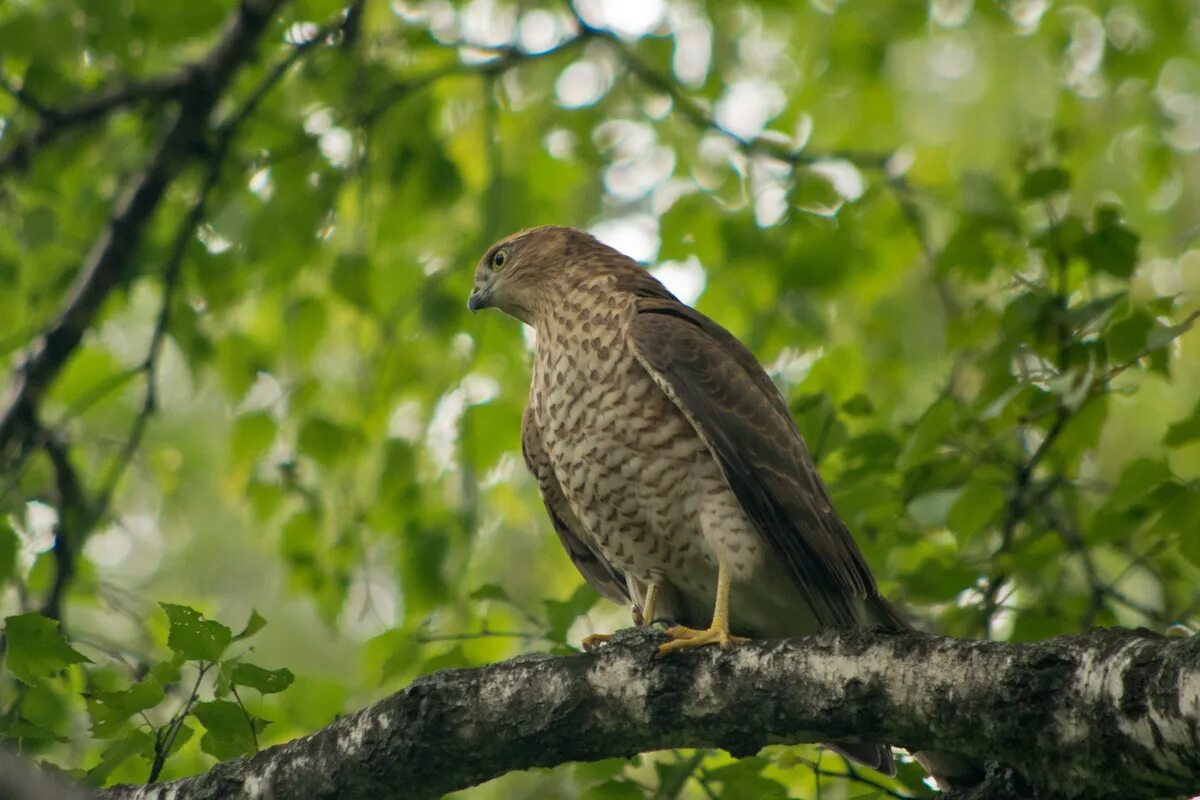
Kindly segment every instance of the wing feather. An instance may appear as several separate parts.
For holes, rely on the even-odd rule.
[[[805,600],[823,625],[849,626],[868,622],[863,612],[878,600],[877,588],[859,548],[836,512],[780,392],[747,348],[715,322],[671,298],[641,296],[629,331],[635,353],[655,381],[685,414],[709,448],[745,512],[778,559],[786,566]]]
[[[542,442],[540,432],[527,407],[522,423],[522,451],[527,466],[536,479],[548,514],[564,548],[578,570],[591,586],[607,598],[620,604],[628,604],[631,600],[624,575],[587,543],[587,534],[567,503]]]

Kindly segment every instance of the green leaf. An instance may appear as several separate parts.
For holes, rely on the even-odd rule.
[[[1092,230],[1084,237],[1081,249],[1084,256],[1095,271],[1102,272],[1121,278],[1129,278],[1137,264],[1139,237],[1120,222],[1120,210],[1110,205],[1099,205],[1095,211]]]
[[[312,457],[323,466],[332,467],[362,443],[363,435],[359,429],[351,428],[321,417],[313,417],[304,421],[298,437],[298,447],[301,452]]]
[[[1200,487],[1193,485],[1177,493],[1175,497],[1164,506],[1161,517],[1153,530],[1160,536],[1176,538],[1181,554],[1194,565],[1200,567],[1200,537],[1197,533],[1197,522],[1200,518]]]
[[[618,758],[610,758],[597,761],[575,763],[573,770],[576,779],[582,783],[588,784],[598,781],[606,781],[621,775],[630,764],[629,760]]]
[[[258,411],[240,415],[234,421],[231,433],[231,457],[236,464],[247,464],[258,458],[274,440],[277,428],[276,422],[267,411]]]
[[[1068,172],[1057,166],[1037,169],[1025,175],[1022,184],[1021,195],[1028,200],[1035,200],[1044,198],[1068,189],[1070,184]]]
[[[175,654],[172,661],[165,661],[155,664],[150,670],[149,674],[157,680],[160,685],[165,687],[170,686],[180,681],[182,676],[180,666],[184,661],[183,657],[178,654]]]
[[[946,517],[947,526],[958,535],[960,541],[968,539],[983,529],[998,517],[1005,504],[1005,495],[997,477],[987,474],[983,474],[969,482],[950,508]]]
[[[131,757],[152,754],[156,739],[148,732],[142,729],[135,729],[126,733],[124,737],[112,743],[102,752],[100,763],[88,770],[87,775],[88,783],[95,786],[103,785],[115,769]]]
[[[1130,362],[1142,355],[1146,349],[1148,336],[1156,324],[1152,317],[1142,312],[1138,312],[1112,324],[1104,334],[1110,361],[1116,364],[1122,364]]]
[[[159,603],[167,614],[170,624],[168,639],[168,647],[189,660],[210,661],[218,660],[232,641],[232,633],[229,628],[217,622],[205,618],[197,611],[187,606],[165,603]]]
[[[323,338],[326,330],[326,311],[325,304],[317,298],[309,296],[294,300],[286,311],[287,332],[286,345],[302,359],[309,358]]]
[[[88,696],[86,702],[88,713],[91,720],[92,732],[96,738],[111,738],[121,733],[124,723],[137,713],[158,705],[165,698],[164,690],[158,680],[151,675],[124,691],[95,691]]]
[[[97,396],[97,390],[117,382],[120,376],[127,372],[124,366],[109,350],[97,343],[88,343],[79,347],[67,361],[60,377],[54,382],[50,391],[50,398],[56,403],[60,403],[65,406],[81,406],[91,402],[92,398]]]
[[[583,800],[645,800],[647,794],[636,784],[626,780],[615,779],[596,784],[579,796]]]
[[[952,430],[957,418],[957,411],[954,401],[943,396],[928,408],[917,423],[897,464],[900,469],[906,471],[931,455]]]
[[[963,221],[956,227],[937,257],[938,271],[944,273],[955,270],[974,280],[984,280],[990,275],[995,263],[995,258],[991,249],[988,245],[987,229],[975,220],[969,219]]]
[[[267,625],[267,622],[256,610],[252,610],[250,617],[244,629],[233,638],[233,641],[240,641],[251,637]]]
[[[246,686],[257,690],[263,694],[269,694],[281,692],[288,688],[294,680],[294,674],[286,668],[274,670],[267,670],[253,664],[243,662],[236,665],[232,673],[231,678],[233,685]]]
[[[940,528],[947,524],[949,510],[954,504],[959,493],[954,490],[939,490],[926,493],[913,498],[908,505],[907,510],[908,516],[924,528]]]
[[[1194,324],[1194,317],[1190,317],[1176,325],[1164,325],[1157,323],[1147,336],[1146,345],[1148,350],[1158,350],[1166,347],[1192,328]]]
[[[338,256],[332,273],[330,285],[334,292],[352,305],[363,310],[369,310],[372,306],[372,297],[369,281],[370,265],[366,258],[360,255],[343,254]]]
[[[58,228],[58,222],[57,215],[53,209],[44,205],[38,205],[29,210],[23,215],[22,235],[31,250],[37,250],[49,243],[55,238]]]
[[[7,646],[5,661],[8,670],[17,678],[26,684],[33,685],[48,677],[55,675],[72,664],[92,662],[70,646],[60,629],[59,622],[34,612],[6,617],[4,630]]]
[[[12,526],[7,515],[0,514],[0,589],[4,583],[15,574],[20,544],[19,538]]]
[[[580,584],[567,601],[548,600],[542,601],[549,623],[549,628],[545,635],[549,641],[561,643],[565,642],[568,630],[577,618],[587,613],[593,606],[600,596],[588,584]]]
[[[841,410],[849,415],[862,417],[867,416],[873,413],[874,408],[868,397],[863,392],[855,395],[841,405]]]
[[[365,646],[363,661],[367,668],[368,674],[378,674],[381,680],[385,681],[397,675],[404,674],[412,668],[418,657],[419,643],[412,632],[401,629],[391,629],[369,640]]]
[[[768,765],[766,759],[760,757],[742,758],[733,763],[709,771],[706,776],[708,780],[720,782],[724,788],[722,796],[734,798],[756,798],[760,800],[785,800],[788,796],[786,787],[774,780],[764,776],[762,772]]]
[[[1198,403],[1188,417],[1170,425],[1163,440],[1164,444],[1169,447],[1176,447],[1200,439],[1200,403]]]
[[[1172,481],[1174,477],[1165,460],[1159,459],[1143,458],[1135,461],[1126,466],[1117,484],[1108,495],[1105,508],[1112,511],[1122,510],[1146,500],[1150,493],[1163,484]]]
[[[1012,202],[1003,188],[995,178],[983,172],[967,172],[962,175],[959,185],[964,209],[967,214],[992,226],[1006,229],[1015,227],[1016,214]]]
[[[482,600],[497,600],[507,602],[511,602],[508,593],[500,586],[493,584],[484,584],[475,590],[470,594],[471,599]]]
[[[201,741],[201,750],[221,760],[226,760],[250,754],[256,751],[255,735],[265,727],[265,721],[248,714],[236,703],[223,700],[196,703],[191,712],[204,726],[207,731]]]
[[[1066,459],[1067,463],[1073,464],[1083,453],[1090,450],[1096,446],[1108,416],[1109,398],[1105,395],[1100,395],[1084,405],[1070,417],[1052,451],[1055,456]]]

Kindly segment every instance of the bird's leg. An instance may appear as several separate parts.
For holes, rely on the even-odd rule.
[[[659,651],[660,656],[679,650],[688,649],[717,643],[723,649],[727,649],[733,645],[748,642],[748,638],[731,635],[729,631],[729,612],[731,577],[723,564],[719,564],[716,599],[712,621],[708,629],[700,630],[679,626],[670,627],[665,633],[673,640],[660,646]]]
[[[659,583],[651,583],[648,589],[644,601],[642,614],[643,622],[639,624],[653,624],[655,620],[654,614],[659,587]]]
[[[654,613],[659,587],[659,583],[651,583],[647,589],[641,613],[635,605],[633,612],[635,625],[639,627],[646,624],[652,624],[654,620]],[[585,651],[590,652],[611,639],[612,634],[590,634],[582,639],[582,646]]]

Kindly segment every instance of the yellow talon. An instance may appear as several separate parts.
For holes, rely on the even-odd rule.
[[[730,634],[727,627],[713,627],[703,630],[694,629],[681,626],[675,626],[666,630],[666,634],[673,640],[660,646],[658,652],[659,656],[663,656],[671,652],[714,644],[724,649],[728,649],[734,645],[749,642],[748,638]]]
[[[729,634],[729,600],[731,580],[723,566],[719,566],[716,600],[712,622],[708,629],[695,629],[682,626],[675,626],[667,629],[666,634],[673,640],[659,646],[658,655],[661,657],[675,651],[715,644],[724,649],[728,649],[734,645],[749,642],[748,638]]]
[[[584,637],[582,641],[582,647],[585,652],[591,652],[596,649],[601,645],[608,642],[612,638],[612,634],[591,634]]]

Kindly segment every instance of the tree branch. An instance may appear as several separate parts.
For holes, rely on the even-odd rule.
[[[205,135],[212,110],[240,67],[252,58],[257,41],[282,0],[242,0],[213,50],[200,62],[188,70],[187,85],[179,91],[181,102],[174,118],[146,166],[117,203],[111,222],[91,247],[59,313],[26,352],[17,368],[9,398],[0,412],[0,464],[5,462],[29,412],[35,407],[51,381],[59,373],[95,317],[105,297],[133,273],[132,261],[145,228],[160,204],[167,188]]]
[[[1200,787],[1200,639],[1169,639],[1142,631],[1106,630],[1029,644],[954,640],[926,635],[828,631],[813,637],[748,644],[730,652],[708,649],[665,659],[654,658],[659,633],[637,628],[621,632],[598,653],[559,657],[530,655],[478,669],[444,671],[420,678],[397,694],[306,737],[261,752],[250,759],[221,763],[202,775],[161,785],[112,787],[100,793],[107,800],[200,800],[204,798],[434,798],[514,770],[614,757],[670,747],[721,747],[740,757],[773,742],[886,741],[918,750],[948,750],[995,762],[984,785],[957,797],[1022,798],[1132,798],[1195,793]]]
[[[71,130],[100,122],[111,113],[125,107],[177,98],[184,92],[192,76],[190,67],[175,73],[147,80],[122,83],[100,91],[70,106],[57,108],[39,103],[22,90],[6,83],[4,88],[26,107],[34,111],[40,119],[38,126],[16,140],[0,157],[0,175],[26,167],[34,154]]]

